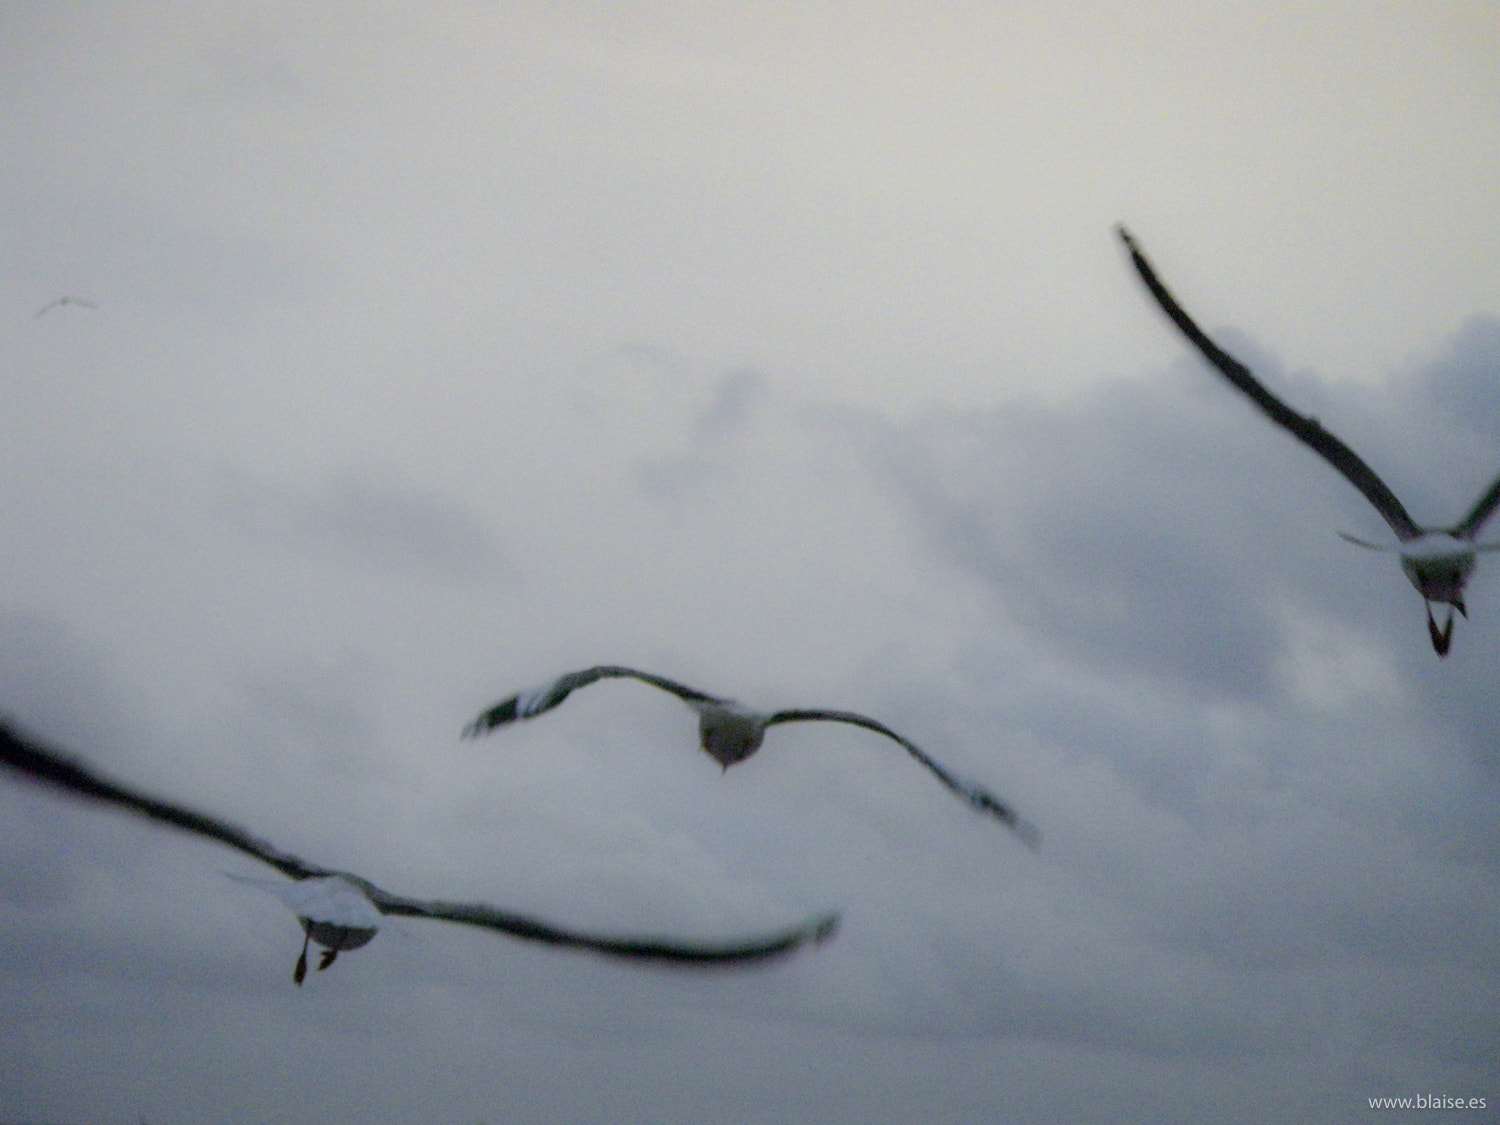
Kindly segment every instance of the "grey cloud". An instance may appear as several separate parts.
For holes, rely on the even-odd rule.
[[[716,380],[709,400],[696,408],[685,450],[666,457],[642,461],[635,468],[636,483],[644,493],[663,499],[680,499],[726,473],[729,462],[724,444],[751,424],[756,405],[767,395],[766,381],[757,371],[737,369],[725,373]]]
[[[1237,440],[1225,421],[1179,413],[1168,422],[1125,388],[1114,388],[1074,417],[1009,407],[988,417],[930,418],[903,427],[877,423],[864,436],[873,466],[943,556],[984,583],[1005,613],[1040,636],[1100,668],[1187,677],[1206,689],[1233,695],[1263,687],[1269,670],[1270,622],[1240,573],[1240,565],[1223,551],[1219,525],[1256,501],[1205,469],[1212,453]],[[1218,626],[1210,632],[1200,622],[1211,614]],[[1208,523],[1202,509],[1221,505]]]
[[[1252,1057],[1325,1050],[1332,1065],[1379,1026],[1393,1052],[1433,1058],[1483,1081],[1482,1048],[1500,1033],[1493,1012],[1469,1000],[1500,985],[1484,936],[1500,921],[1500,839],[1491,810],[1500,794],[1491,653],[1500,650],[1500,607],[1476,584],[1465,651],[1441,666],[1425,644],[1416,597],[1390,560],[1349,551],[1331,532],[1366,514],[1362,497],[1189,360],[1158,381],[1108,386],[1085,400],[934,413],[901,423],[872,412],[842,415],[846,435],[939,565],[983,590],[992,609],[960,666],[974,696],[952,691],[951,708],[979,707],[960,727],[1024,727],[1040,746],[1064,748],[1053,783],[1073,772],[1063,762],[1098,762],[1108,785],[1033,797],[1049,847],[1067,855],[1050,873],[1074,900],[1090,902],[1088,937],[1008,985],[1017,995],[970,1014],[991,1030],[1173,1056]],[[1454,422],[1448,402],[1464,400],[1500,358],[1494,321],[1471,321],[1436,358],[1373,388],[1323,385],[1226,332],[1234,350],[1386,471],[1397,492],[1415,493],[1400,474],[1428,472],[1424,496],[1455,497],[1430,518],[1441,520],[1471,504],[1469,476],[1486,483],[1500,465],[1500,442],[1489,434],[1454,445],[1421,441]],[[991,968],[956,950],[952,968],[978,995]],[[1088,962],[1131,964],[1080,995]],[[1013,629],[1015,649],[983,632]],[[1422,978],[1447,982],[1417,1001]]]
[[[766,392],[765,380],[759,373],[748,369],[738,369],[724,373],[716,383],[711,400],[698,411],[695,420],[692,444],[703,445],[739,430],[746,424],[753,406]]]
[[[461,505],[442,496],[365,474],[346,473],[315,489],[299,488],[238,470],[223,469],[218,475],[218,501],[225,516],[248,534],[264,540],[309,550],[360,568],[424,576],[452,582],[473,583],[507,578],[512,570],[484,525]]]
[[[899,426],[870,415],[854,423],[872,466],[942,556],[990,588],[998,607],[1041,638],[1101,668],[1167,676],[1235,699],[1266,692],[1280,640],[1278,601],[1325,609],[1361,628],[1375,628],[1403,647],[1419,625],[1415,596],[1389,559],[1368,558],[1333,540],[1334,529],[1363,530],[1380,519],[1335,472],[1273,428],[1193,358],[1175,362],[1168,379],[1104,387],[1084,402],[1056,408],[1012,405],[987,413],[933,415]],[[1295,402],[1346,438],[1429,523],[1458,518],[1500,465],[1500,438],[1471,433],[1429,443],[1421,438],[1444,431],[1452,401],[1472,399],[1477,374],[1500,365],[1500,321],[1474,321],[1465,327],[1441,361],[1395,382],[1381,394],[1378,410],[1350,388],[1323,387],[1308,376],[1289,375],[1273,358],[1229,332],[1225,342]],[[1386,598],[1359,594],[1383,582]]]
[[[305,75],[294,60],[288,45],[252,16],[238,26],[203,44],[197,53],[203,72],[202,83],[195,92],[199,97],[256,103],[306,100],[309,96],[309,86]]]
[[[1412,399],[1429,398],[1441,412],[1439,422],[1455,431],[1454,436],[1480,440],[1491,447],[1500,443],[1500,412],[1495,409],[1497,393],[1500,389],[1500,316],[1476,315],[1467,319],[1432,359],[1418,362],[1398,377],[1398,385]]]

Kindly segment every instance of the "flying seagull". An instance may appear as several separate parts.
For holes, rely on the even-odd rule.
[[[291,882],[231,874],[231,878],[257,886],[279,898],[298,918],[304,929],[304,943],[293,973],[294,982],[300,985],[306,975],[308,945],[314,940],[324,947],[318,969],[325,970],[333,963],[340,951],[357,949],[368,943],[378,931],[381,915],[377,906],[361,887],[339,875],[314,876]]]
[[[768,713],[755,712],[730,699],[714,697],[666,678],[620,666],[600,666],[564,675],[541,688],[511,696],[489,708],[464,729],[464,737],[480,737],[496,727],[516,720],[532,718],[558,706],[574,691],[605,678],[633,678],[677,696],[699,715],[701,748],[726,769],[758,751],[768,726],[799,721],[832,721],[865,728],[893,740],[936,776],[945,786],[977,808],[998,818],[1033,848],[1039,844],[1039,832],[1011,808],[980,786],[959,779],[915,745],[876,720],[853,712],[816,709],[791,709]]]
[[[357,949],[375,937],[382,915],[430,918],[476,926],[551,945],[588,950],[610,956],[685,966],[718,965],[764,960],[791,952],[808,943],[818,944],[832,937],[839,923],[836,912],[813,916],[802,924],[774,934],[722,943],[697,943],[657,937],[622,937],[582,934],[489,905],[420,900],[390,893],[357,875],[317,866],[280,850],[235,825],[108,781],[79,761],[46,748],[19,733],[0,716],[0,764],[35,781],[49,783],[82,797],[117,805],[154,820],[219,841],[264,862],[293,879],[291,883],[252,880],[274,891],[298,917],[306,934],[293,978],[300,985],[306,972],[308,941],[324,946],[319,970],[331,966],[339,951]]]
[[[1265,388],[1245,366],[1217,346],[1176,302],[1126,228],[1120,225],[1116,230],[1129,251],[1136,270],[1161,308],[1206,360],[1216,368],[1272,420],[1319,454],[1356,487],[1388,523],[1399,542],[1391,546],[1371,543],[1339,531],[1340,536],[1353,544],[1376,550],[1396,550],[1404,573],[1426,602],[1428,631],[1435,651],[1441,657],[1449,651],[1454,622],[1453,610],[1467,617],[1463,594],[1480,552],[1500,550],[1500,543],[1475,543],[1480,530],[1500,504],[1500,476],[1495,479],[1460,522],[1444,529],[1418,526],[1392,491],[1354,451],[1312,418],[1296,413]],[[1435,602],[1451,606],[1443,627],[1439,628],[1430,605]]]
[[[97,305],[89,301],[74,296],[61,296],[43,307],[35,313],[35,318],[39,318],[54,308],[70,305],[91,309],[97,309]]]

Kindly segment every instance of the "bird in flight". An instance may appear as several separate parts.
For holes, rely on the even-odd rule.
[[[767,728],[777,724],[802,721],[832,721],[861,727],[892,739],[938,778],[943,785],[978,809],[996,817],[1032,847],[1039,845],[1039,833],[1009,806],[978,785],[959,779],[911,742],[876,720],[853,712],[816,709],[790,709],[767,713],[755,712],[730,699],[715,697],[660,676],[619,666],[599,666],[565,675],[542,687],[504,699],[481,714],[464,729],[464,737],[481,737],[502,724],[535,717],[558,706],[574,691],[605,678],[633,678],[677,696],[699,715],[700,745],[725,770],[755,753],[761,745]]]
[[[624,937],[577,933],[549,923],[484,904],[421,900],[390,893],[360,876],[315,865],[279,849],[231,823],[125,787],[104,778],[79,761],[42,746],[19,733],[0,716],[0,764],[32,780],[51,784],[78,796],[118,806],[173,827],[213,839],[253,857],[288,875],[293,882],[251,880],[271,890],[297,915],[306,935],[293,978],[300,985],[306,973],[308,942],[322,945],[320,971],[333,963],[339,951],[357,949],[374,938],[383,915],[437,919],[489,929],[519,938],[561,947],[590,950],[608,956],[684,966],[715,966],[766,960],[833,937],[838,925],[837,913],[815,915],[802,924],[776,933],[739,940],[703,943],[656,937]]]
[[[35,312],[35,318],[39,318],[54,308],[70,305],[91,309],[97,309],[97,305],[89,301],[76,297],[64,295],[54,300]]]
[[[1129,231],[1121,225],[1116,229],[1130,254],[1136,271],[1163,311],[1204,358],[1276,423],[1325,459],[1365,496],[1390,526],[1399,542],[1388,547],[1338,532],[1346,541],[1375,550],[1396,550],[1404,573],[1426,602],[1428,631],[1435,651],[1441,658],[1449,651],[1454,623],[1454,610],[1467,617],[1463,591],[1481,552],[1500,550],[1500,543],[1476,543],[1479,532],[1500,504],[1500,476],[1495,479],[1459,522],[1443,529],[1418,526],[1392,491],[1354,451],[1312,418],[1298,414],[1267,390],[1248,369],[1215,344],[1181,307],[1160,279]],[[1444,624],[1440,628],[1432,612],[1433,602],[1450,606]]]
[[[295,983],[301,986],[307,971],[307,955],[309,943],[315,940],[324,947],[317,970],[326,970],[336,959],[338,952],[360,948],[373,939],[379,928],[381,915],[375,903],[359,886],[340,875],[312,876],[296,881],[266,879],[230,874],[231,878],[257,886],[276,896],[297,916],[304,929],[304,943],[292,975]]]

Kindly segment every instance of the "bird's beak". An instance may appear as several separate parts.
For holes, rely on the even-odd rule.
[[[1466,608],[1462,599],[1460,598],[1452,601],[1451,603],[1458,612],[1461,615],[1467,618]]]
[[[303,946],[294,970],[294,981],[296,985],[301,986],[305,978],[307,970],[307,950],[310,939],[310,932],[305,938]]]

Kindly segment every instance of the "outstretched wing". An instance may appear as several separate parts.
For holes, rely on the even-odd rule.
[[[791,953],[807,943],[819,944],[831,938],[838,928],[838,913],[817,914],[800,925],[775,933],[733,941],[701,943],[662,937],[628,937],[588,934],[567,930],[549,923],[488,905],[417,900],[389,894],[369,884],[358,881],[379,910],[385,914],[436,919],[485,928],[519,938],[567,948],[583,949],[618,958],[663,962],[680,965],[720,965],[773,958]]]
[[[69,296],[64,296],[54,300],[35,313],[35,318],[39,318],[54,308],[70,305],[77,305],[85,308],[94,309],[98,308],[94,303],[80,298]]]
[[[297,880],[320,876],[338,876],[362,892],[382,914],[432,918],[483,927],[523,939],[572,948],[589,949],[609,956],[683,964],[723,964],[761,960],[786,954],[810,942],[822,943],[837,930],[838,914],[817,915],[799,926],[765,936],[720,943],[699,943],[652,937],[633,938],[579,934],[535,919],[482,904],[458,904],[418,900],[395,895],[358,876],[315,866],[281,851],[234,825],[128,789],[102,778],[78,762],[47,749],[20,735],[0,718],[0,763],[31,779],[56,786],[86,798],[117,805],[178,828],[211,838],[255,857]]]
[[[531,718],[557,707],[575,690],[605,678],[633,678],[674,694],[686,702],[721,703],[725,701],[659,676],[619,666],[597,666],[586,670],[567,674],[542,687],[507,698],[488,709],[465,727],[462,736],[471,738],[482,736],[497,726],[521,719]]]
[[[958,778],[914,744],[879,722],[857,713],[838,711],[798,709],[780,711],[770,717],[766,725],[800,721],[831,721],[855,725],[883,735],[899,744],[914,758],[931,772],[948,788],[978,809],[996,817],[1019,836],[1029,847],[1037,848],[1041,836],[1036,828],[1024,820],[1009,806],[980,786]]]
[[[1486,522],[1500,504],[1500,477],[1497,477],[1486,492],[1482,495],[1462,521],[1448,532],[1455,537],[1472,542]]]
[[[1297,414],[1267,390],[1246,367],[1216,345],[1180,306],[1161,281],[1127,229],[1119,225],[1117,232],[1128,249],[1137,272],[1162,309],[1203,356],[1277,424],[1314,450],[1349,480],[1379,512],[1402,542],[1413,539],[1422,533],[1396,496],[1356,453],[1312,418]]]
[[[235,825],[151,796],[132,791],[102,778],[77,761],[51,751],[20,735],[4,719],[0,719],[0,763],[32,779],[59,787],[90,799],[117,805],[171,826],[216,840],[262,861],[295,879],[337,873],[308,863],[298,857],[282,851]]]

